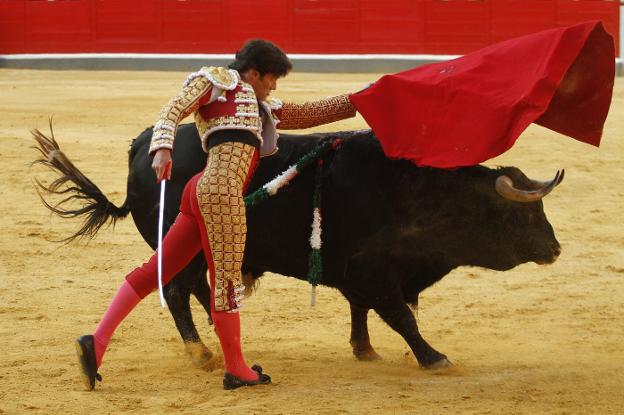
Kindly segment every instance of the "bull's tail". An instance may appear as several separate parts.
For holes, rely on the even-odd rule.
[[[72,218],[85,215],[81,228],[75,233],[59,242],[70,242],[78,238],[86,237],[93,238],[102,226],[108,222],[114,226],[116,221],[127,216],[130,210],[126,199],[122,206],[118,207],[111,203],[98,187],[81,172],[66,156],[60,149],[54,137],[51,120],[50,123],[50,138],[36,129],[31,132],[38,145],[34,146],[42,155],[31,164],[38,164],[46,166],[59,175],[57,179],[46,185],[34,177],[35,188],[42,202],[50,211],[63,218]],[[63,198],[58,202],[50,203],[45,197],[58,196]],[[80,207],[74,207],[77,202]]]

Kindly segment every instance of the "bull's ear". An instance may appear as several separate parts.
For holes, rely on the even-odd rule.
[[[532,190],[521,190],[514,187],[513,181],[508,175],[502,175],[498,177],[495,183],[495,189],[500,195],[506,199],[517,202],[534,202],[540,200],[551,192],[563,179],[565,171],[563,169],[557,172],[553,180],[546,182],[531,180],[531,186]]]

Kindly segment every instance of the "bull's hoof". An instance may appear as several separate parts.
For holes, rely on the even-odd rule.
[[[192,363],[195,367],[209,372],[221,366],[221,362],[219,358],[216,358],[212,352],[201,342],[187,342],[185,345],[185,351],[191,360]]]
[[[420,365],[425,369],[429,370],[433,370],[448,369],[454,367],[454,365],[445,357],[444,357],[439,360],[430,364],[426,365]]]
[[[356,358],[360,361],[374,361],[381,360],[383,359],[381,355],[379,355],[371,346],[371,348],[364,350],[355,350],[353,351]]]
[[[356,358],[361,361],[373,361],[382,360],[382,356],[378,354],[370,344],[361,345],[356,343],[355,341],[351,341],[350,343],[352,347],[353,353]]]

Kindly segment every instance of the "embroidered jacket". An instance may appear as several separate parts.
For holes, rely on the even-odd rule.
[[[178,124],[187,116],[193,113],[204,151],[207,149],[207,140],[213,131],[228,129],[239,129],[253,132],[261,142],[260,155],[264,156],[272,154],[277,151],[277,129],[302,129],[324,124],[355,116],[356,111],[347,94],[312,102],[300,104],[283,103],[275,98],[267,101],[258,101],[251,86],[242,81],[237,71],[221,67],[203,67],[198,71],[189,75],[180,93],[164,106],[154,127],[150,148],[150,154],[162,148],[172,149]]]

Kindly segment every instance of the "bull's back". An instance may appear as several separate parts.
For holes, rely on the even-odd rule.
[[[345,260],[360,247],[391,219],[391,202],[388,198],[392,185],[388,175],[392,173],[395,163],[385,158],[377,140],[368,132],[343,132],[330,135],[344,140],[341,146],[324,157],[322,184],[322,199],[323,253],[325,280],[324,284],[336,286],[343,272]],[[307,278],[311,228],[312,221],[315,166],[311,166],[274,196],[247,211],[248,227],[247,244],[245,264],[256,271],[271,271],[303,279]],[[258,188],[295,163],[304,155],[315,148],[320,140],[328,135],[311,135],[299,136],[281,135],[279,143],[280,150],[276,155],[263,158],[250,184],[249,192]]]

